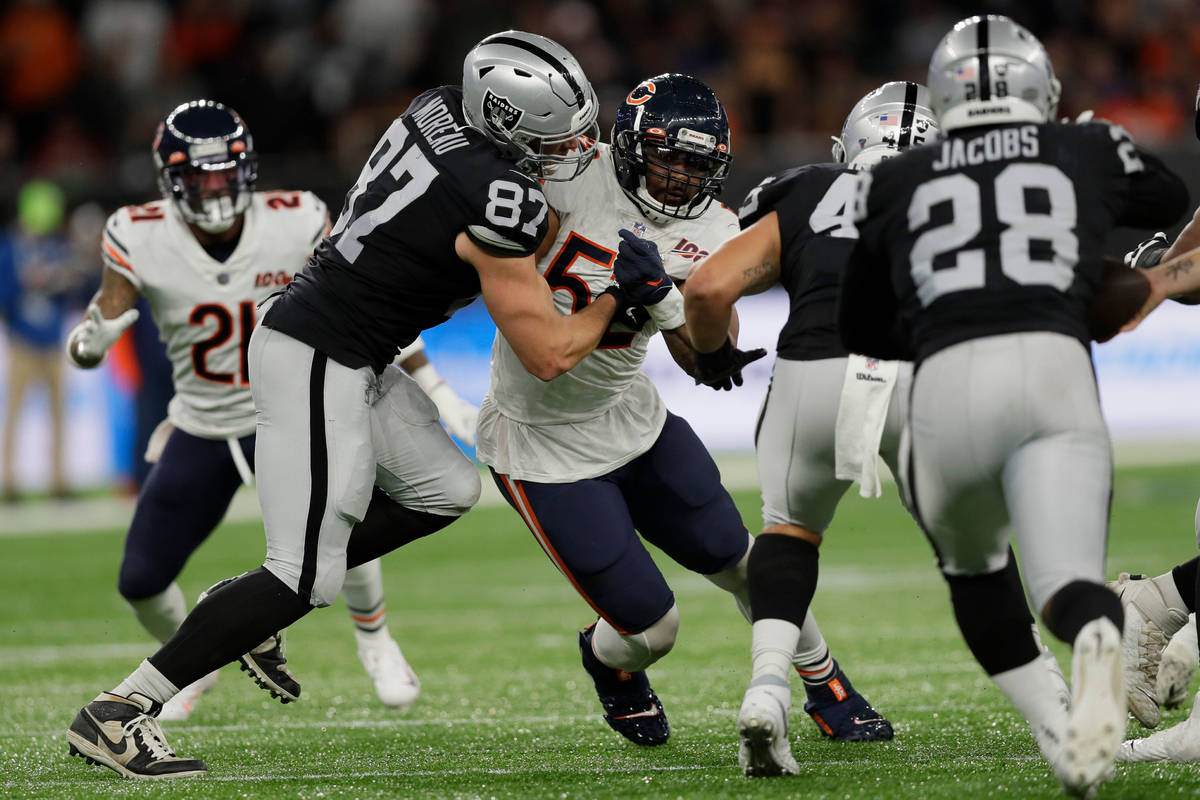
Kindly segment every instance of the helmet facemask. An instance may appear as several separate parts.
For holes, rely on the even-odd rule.
[[[160,175],[160,187],[164,195],[174,200],[185,221],[208,233],[222,233],[230,229],[249,206],[256,177],[256,163],[252,154],[241,160],[208,164],[182,163],[168,166]]]
[[[679,131],[679,141],[670,143],[662,129],[652,128],[644,132],[629,130],[619,131],[613,139],[621,161],[635,166],[622,182],[626,192],[632,197],[647,217],[657,222],[665,222],[670,219],[693,219],[702,215],[722,189],[732,160],[724,143],[714,145],[716,137],[686,129]]]
[[[538,138],[519,133],[512,137],[512,141],[521,153],[516,164],[518,169],[543,181],[559,182],[572,180],[584,171],[595,156],[596,144],[599,140],[599,129],[593,106],[590,122],[585,122],[582,128],[576,129],[560,136]]]

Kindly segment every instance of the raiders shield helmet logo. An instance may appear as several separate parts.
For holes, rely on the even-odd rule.
[[[496,95],[489,88],[483,99],[483,118],[485,123],[493,132],[505,137],[513,131],[523,116],[524,112],[509,102],[507,98]]]

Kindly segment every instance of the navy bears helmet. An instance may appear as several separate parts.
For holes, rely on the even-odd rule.
[[[159,124],[152,147],[159,187],[165,197],[174,201],[185,221],[209,233],[219,233],[229,229],[249,205],[257,173],[257,158],[249,130],[239,114],[221,103],[210,100],[195,100],[176,106]]]
[[[664,74],[643,81],[631,91],[619,108],[611,136],[617,177],[624,191],[639,207],[644,215],[657,222],[664,222],[669,218],[692,219],[701,215],[721,191],[731,163],[730,132],[726,112],[713,91],[701,81],[685,74]]]

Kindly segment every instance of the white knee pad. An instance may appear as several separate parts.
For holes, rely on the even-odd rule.
[[[704,576],[711,582],[718,587],[732,594],[740,611],[747,621],[751,621],[750,604],[748,592],[747,567],[750,552],[755,540],[752,535],[748,535],[748,545],[741,559],[734,565],[720,572]]]
[[[612,625],[602,618],[598,621],[593,637],[593,649],[598,659],[607,666],[629,672],[637,672],[645,669],[667,654],[674,646],[679,624],[679,616],[677,608],[674,604],[667,613],[647,629],[637,634],[622,635]]]

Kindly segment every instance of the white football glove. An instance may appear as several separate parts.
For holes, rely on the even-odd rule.
[[[430,363],[412,371],[411,376],[434,402],[448,431],[469,446],[474,446],[479,412],[479,408],[462,399],[441,377]]]
[[[73,361],[83,367],[93,367],[99,364],[107,352],[127,328],[139,319],[140,313],[137,309],[130,309],[113,319],[105,319],[99,307],[93,302],[88,305],[84,319],[72,329],[67,340],[67,352]]]

